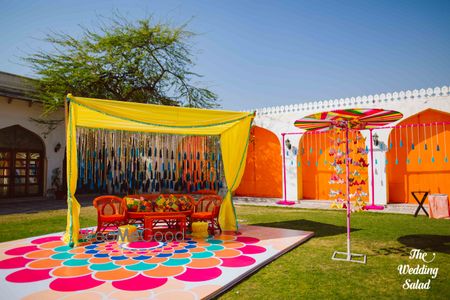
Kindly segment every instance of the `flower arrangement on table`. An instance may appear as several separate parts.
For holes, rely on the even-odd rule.
[[[189,217],[193,212],[195,200],[191,196],[182,194],[178,195],[168,194],[162,194],[158,195],[134,195],[126,196],[125,198],[127,205],[127,215],[129,220],[132,223],[137,220],[143,221],[144,217],[164,213],[181,213]]]

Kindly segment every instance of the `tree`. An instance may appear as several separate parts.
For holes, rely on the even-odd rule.
[[[79,96],[158,104],[209,108],[217,106],[217,95],[208,89],[197,85],[193,80],[202,76],[191,71],[193,64],[190,43],[193,33],[185,30],[185,26],[175,27],[160,23],[152,25],[152,20],[148,18],[132,22],[116,16],[106,25],[101,25],[98,32],[83,28],[80,39],[67,34],[61,33],[52,33],[47,35],[44,40],[52,44],[54,50],[37,52],[24,58],[40,78],[35,83],[40,98],[44,101],[46,111],[50,112],[63,105],[63,100],[67,92]]]

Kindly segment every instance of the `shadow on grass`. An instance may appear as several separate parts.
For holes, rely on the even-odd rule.
[[[443,253],[450,254],[450,236],[442,235],[435,235],[419,234],[414,235],[409,235],[403,236],[398,238],[398,241],[404,245],[411,248],[421,249],[427,252],[439,252]]]
[[[409,256],[410,254],[411,248],[410,248],[406,246],[401,246],[397,247],[386,247],[374,250],[375,253],[379,255],[387,256],[392,255]]]
[[[343,234],[347,232],[347,228],[343,226],[338,226],[331,224],[324,223],[307,220],[301,219],[300,220],[296,220],[276,222],[266,223],[253,224],[251,225],[259,226],[272,227],[290,229],[309,231],[314,231],[314,237],[323,237],[336,235]],[[359,231],[360,229],[351,228],[351,232]]]

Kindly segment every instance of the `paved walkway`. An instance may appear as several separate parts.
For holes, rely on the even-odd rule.
[[[281,199],[275,198],[265,198],[243,197],[234,197],[234,203],[237,204],[249,205],[264,206],[271,206],[293,208],[321,209],[334,210],[331,207],[332,201],[326,200],[299,200],[296,204],[292,205],[280,205],[275,203]],[[415,212],[418,206],[417,204],[386,204],[384,210],[371,210],[371,212],[388,213],[411,214],[412,216]],[[427,211],[429,211],[428,205],[426,203],[424,206]],[[425,215],[422,210],[419,213],[419,215]]]
[[[28,198],[4,199],[0,199],[0,215],[5,215],[19,213],[34,213],[42,211],[63,209],[67,209],[67,204],[66,200],[48,199],[44,197],[32,197]],[[92,206],[92,201],[97,195],[81,195],[76,198],[80,203],[82,207]]]
[[[48,199],[41,197],[35,197],[33,198],[28,198],[6,199],[0,200],[0,215],[4,215],[18,213],[33,213],[41,211],[63,209],[67,209],[67,204],[65,200]],[[234,197],[234,204],[279,207],[282,206],[275,203],[281,199],[271,198],[239,197]],[[289,208],[325,209],[333,209],[330,208],[332,201],[320,200],[302,200],[293,205],[283,206]],[[409,214],[413,215],[418,206],[414,204],[387,204],[384,210],[378,211],[373,209],[373,212],[386,213],[392,213]],[[79,195],[77,198],[82,207],[92,206],[92,201],[97,195]],[[418,215],[424,215],[422,209]],[[428,205],[424,205],[427,210],[428,212]]]

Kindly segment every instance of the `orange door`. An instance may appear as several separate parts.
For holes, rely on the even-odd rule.
[[[282,198],[282,164],[280,143],[276,135],[268,130],[254,125],[251,130],[250,141],[247,156],[245,171],[239,187],[234,194],[240,196],[267,197]]]
[[[343,152],[345,151],[344,137],[341,131],[340,135],[334,131],[329,131],[320,133],[312,133],[304,134],[299,143],[298,166],[298,195],[304,199],[328,200],[336,198],[330,196],[330,190],[345,192],[345,182],[340,184],[330,183],[331,176],[337,172],[332,164],[336,157],[335,151],[330,151],[330,149],[338,150],[333,142],[338,139],[342,142],[338,148]],[[349,157],[355,159],[363,156],[367,162],[367,155],[358,153],[358,149],[365,149],[365,142],[360,133],[353,131],[349,136],[350,141],[349,148],[351,152]],[[367,168],[362,169],[351,165],[349,170],[352,174],[357,170],[355,180],[359,183],[363,182],[362,185],[351,185],[351,194],[358,188],[361,188],[363,192],[368,193]],[[345,168],[345,164],[342,164],[343,172],[339,177],[346,180]],[[342,157],[336,160],[342,163],[344,158]]]
[[[434,124],[437,122],[450,122],[450,114],[435,110],[429,109],[406,119],[397,125],[427,124],[432,126],[397,127],[391,131],[388,143],[388,151],[386,155],[387,163],[386,169],[389,188],[389,203],[416,203],[411,194],[412,191],[425,190],[434,193],[439,193],[450,194],[450,163],[448,162],[450,149],[446,143],[450,143],[450,125]]]

